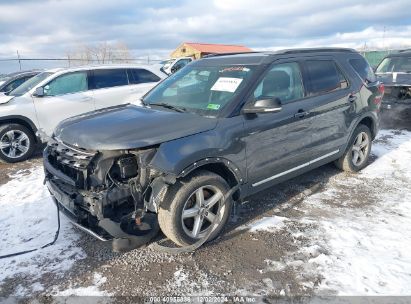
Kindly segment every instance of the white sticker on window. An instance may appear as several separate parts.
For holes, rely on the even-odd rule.
[[[220,77],[211,88],[212,91],[220,91],[231,92],[231,93],[235,92],[238,87],[241,83],[243,79],[239,78],[225,77]]]

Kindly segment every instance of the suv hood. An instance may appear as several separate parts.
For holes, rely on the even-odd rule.
[[[132,105],[126,105],[99,110],[70,118],[60,123],[55,130],[55,135],[56,139],[70,145],[89,150],[109,150],[132,149],[146,147],[213,129],[217,123],[217,119],[204,117],[190,113],[182,113],[165,110],[159,110],[151,108]]]

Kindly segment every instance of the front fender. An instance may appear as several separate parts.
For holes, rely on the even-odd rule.
[[[199,133],[182,138],[167,142],[161,144],[158,149],[150,164],[154,168],[160,171],[178,176],[183,176],[201,165],[208,163],[218,162],[223,163],[237,176],[239,181],[246,181],[246,161],[245,144],[242,139],[243,125],[243,119],[240,115],[239,117],[225,118],[220,121],[215,129],[205,132]]]

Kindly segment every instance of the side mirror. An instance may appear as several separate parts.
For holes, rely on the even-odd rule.
[[[261,99],[251,103],[245,105],[242,112],[246,114],[268,113],[273,113],[278,112],[282,110],[281,102],[279,98],[275,97],[272,98],[262,99]]]
[[[34,94],[33,95],[37,97],[43,97],[44,95],[44,88],[42,87],[37,87],[35,90]]]

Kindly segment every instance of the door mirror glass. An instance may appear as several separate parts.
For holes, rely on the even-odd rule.
[[[247,104],[243,109],[243,113],[249,114],[264,113],[273,113],[281,111],[282,108],[280,99],[276,97],[269,97],[271,98],[260,99],[254,102]]]
[[[34,96],[39,97],[43,97],[44,95],[44,88],[42,87],[38,87],[35,89]]]

